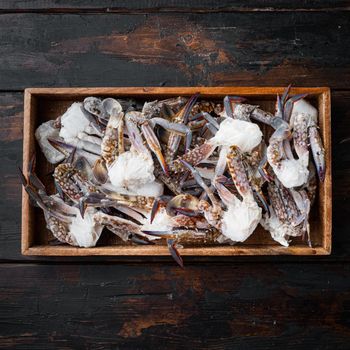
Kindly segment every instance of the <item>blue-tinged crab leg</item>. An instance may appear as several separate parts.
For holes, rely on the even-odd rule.
[[[93,164],[99,158],[101,154],[101,150],[99,146],[85,141],[79,141],[76,145],[72,145],[60,140],[52,138],[47,138],[48,142],[57,150],[63,154],[66,158],[70,156],[75,150],[75,155],[83,156],[88,159],[89,163]]]
[[[281,100],[282,106],[284,106],[286,102],[289,95],[289,93],[291,88],[291,84],[289,84],[285,90],[282,96]]]
[[[316,125],[313,125],[309,127],[309,139],[314,161],[315,163],[318,176],[321,182],[323,182],[325,178],[325,152],[320,134]]]
[[[182,164],[190,170],[193,176],[199,185],[201,186],[208,196],[212,203],[216,203],[217,201],[212,190],[209,188],[203,180],[198,171],[198,170],[193,167],[188,163],[185,161],[181,160]]]
[[[190,98],[187,102],[185,106],[172,118],[173,124],[177,124],[178,126],[185,127],[188,122],[189,115],[199,95],[199,92]],[[167,148],[167,158],[169,162],[172,161],[177,152],[181,139],[181,137],[176,130],[176,128],[174,125],[170,130],[165,126],[158,124],[171,132],[168,139]],[[185,134],[186,136],[186,142],[185,149],[188,150],[190,146],[192,137],[192,133],[189,127]],[[151,120],[154,121],[155,117]],[[160,117],[156,119],[161,119]]]
[[[198,164],[208,158],[213,152],[216,148],[217,146],[208,142],[205,142],[205,143],[199,146],[197,146],[186,153],[172,162],[171,166],[172,170],[176,173],[182,171],[186,168],[182,162],[183,161],[193,166],[197,165]]]
[[[186,125],[182,123],[178,123],[170,122],[164,119],[160,118],[152,118],[149,122],[153,128],[156,124],[160,126],[171,133],[169,137],[168,144],[167,146],[170,152],[172,152],[175,154],[180,143],[182,135],[186,137],[186,141],[185,146],[186,150],[188,150],[190,146],[192,138],[192,132],[190,128]],[[173,137],[170,136],[173,135]]]
[[[272,181],[272,178],[266,169],[267,163],[268,165],[267,154],[267,149],[265,143],[264,145],[264,149],[263,154],[258,166],[258,171],[261,176],[264,180],[268,182]]]
[[[217,191],[219,196],[223,203],[227,206],[234,201],[234,199],[235,195],[226,188],[223,184],[218,181],[215,182],[215,187]]]
[[[226,113],[227,116],[231,118],[234,118],[233,114],[232,103],[236,104],[237,103],[241,103],[245,101],[246,99],[242,97],[234,96],[225,96],[224,101],[224,109]]]
[[[155,154],[164,172],[168,177],[169,175],[169,171],[166,162],[162,153],[161,146],[151,126],[150,126],[148,121],[146,121],[141,125],[141,129],[148,145],[153,153]]]
[[[246,171],[243,164],[242,159],[241,152],[237,146],[231,146],[228,154],[227,155],[227,163],[230,174],[237,189],[239,193],[243,198],[248,197],[253,198],[253,194],[252,189],[249,183]]]
[[[197,93],[192,96],[191,97],[186,104],[175,117],[175,120],[180,120],[185,124],[189,123],[188,122],[189,115],[195,103],[200,95],[200,93]]]
[[[283,117],[287,122],[289,122],[291,117],[292,112],[294,103],[306,97],[308,95],[306,94],[298,94],[300,95],[295,95],[288,99],[284,106]]]
[[[28,182],[20,168],[19,169],[19,175],[23,186],[26,191],[33,202],[46,213],[47,213],[59,220],[66,223],[71,221],[72,217],[77,216],[70,211],[72,210],[68,210],[68,206],[63,202],[61,203],[46,194],[45,189],[40,188],[36,188],[34,184]],[[39,183],[43,186],[40,180],[34,175],[36,178],[36,183]]]
[[[178,250],[177,250],[175,241],[171,239],[167,239],[167,245],[172,257],[178,264],[183,270],[184,266],[183,260]]]

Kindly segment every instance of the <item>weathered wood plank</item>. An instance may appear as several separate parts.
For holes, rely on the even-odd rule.
[[[350,39],[348,34],[350,30],[350,12],[300,12],[234,13],[211,14],[151,14],[147,15],[91,14],[57,14],[53,15],[37,14],[6,14],[0,16],[0,90],[18,90],[32,86],[132,86],[181,85],[185,86],[204,85],[268,86],[292,84],[302,86],[328,86],[339,89],[350,88]]]
[[[22,1],[0,0],[0,11],[37,12],[73,12],[77,11],[90,12],[94,12],[98,11],[105,12],[179,12],[217,12],[240,11],[309,11],[319,10],[323,11],[338,10],[348,10],[350,6],[348,1],[340,0],[327,1],[307,0],[298,0],[290,2],[279,0],[250,0],[246,1],[242,0],[224,0],[220,1],[212,0],[140,0],[136,1],[118,0],[103,0],[98,2],[91,0],[85,1],[81,0],[69,1],[65,0],[61,1],[49,0],[26,0]]]
[[[23,118],[22,114],[23,106],[23,95],[19,93],[1,93],[0,98],[0,143],[2,152],[0,158],[0,178],[4,180],[0,182],[0,219],[0,259],[7,260],[17,260],[21,259],[30,260],[20,255],[20,233],[21,189],[17,173],[17,166],[22,164],[22,128]],[[333,201],[334,215],[333,238],[333,254],[329,257],[320,259],[324,261],[333,261],[338,259],[347,260],[350,253],[350,240],[347,227],[347,219],[350,215],[350,160],[348,152],[350,132],[350,91],[335,91],[332,95],[332,130],[333,152]],[[295,258],[288,257],[282,258],[267,258],[271,261],[294,261],[309,260],[301,257]],[[212,258],[211,261],[217,260],[224,261],[237,261],[237,258],[228,258],[222,259]],[[88,261],[89,259],[78,258],[74,261]],[[54,262],[61,259],[47,258]],[[101,258],[89,258],[97,262]],[[186,262],[192,262],[192,258],[186,258]],[[158,260],[145,258],[140,261],[150,260]],[[266,258],[256,258],[265,262]],[[253,260],[244,258],[244,262]],[[205,261],[197,258],[196,261]],[[127,258],[121,259],[127,261]],[[160,259],[164,261],[169,259]]]
[[[349,316],[350,308],[350,265],[335,264],[331,266],[318,263],[310,263],[302,266],[290,264],[233,264],[226,266],[218,264],[189,267],[184,271],[175,266],[163,265],[146,266],[120,265],[0,265],[0,345],[2,349],[74,349],[78,348],[101,349],[156,349],[165,344],[168,349],[289,349],[348,349],[350,338]]]

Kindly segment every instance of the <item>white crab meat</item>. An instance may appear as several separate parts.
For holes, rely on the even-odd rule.
[[[149,155],[145,154],[138,153],[134,151],[128,151],[121,154],[113,164],[109,167],[108,171],[108,175],[111,182],[114,187],[118,188],[123,187],[127,189],[137,187],[154,182],[155,178],[154,173],[154,164],[152,159]]]
[[[254,231],[261,219],[262,211],[254,199],[246,198],[242,201],[235,197],[233,197],[233,201],[228,205],[228,209],[224,213],[222,219],[222,234],[228,238],[235,242],[244,242]]]
[[[79,133],[84,132],[85,128],[88,128],[90,122],[87,118],[84,112],[83,113],[82,103],[73,103],[61,117],[61,129],[59,135],[61,137],[68,143],[72,144],[76,141]]]
[[[317,109],[304,99],[302,99],[294,103],[292,111],[291,120],[291,125],[293,125],[295,116],[299,114],[304,114],[309,116],[310,120],[316,124],[317,124],[318,118],[318,113]]]
[[[103,226],[96,223],[94,217],[97,212],[97,210],[91,207],[86,209],[83,219],[79,211],[76,207],[76,217],[73,218],[71,223],[69,226],[69,232],[76,242],[78,246],[83,247],[91,247],[95,246],[102,232]]]
[[[171,230],[173,226],[172,221],[172,217],[168,215],[165,209],[166,208],[161,208],[157,213],[155,217],[154,218],[152,223],[150,223],[150,215],[148,215],[148,216],[143,226],[142,225],[142,230],[149,231],[167,231]]]
[[[291,188],[301,186],[308,181],[309,173],[308,167],[309,159],[309,154],[307,151],[301,158],[297,159],[286,159],[282,160],[279,166],[272,166],[273,169],[277,177],[286,188]]]
[[[210,141],[210,142],[219,146],[225,146],[229,147],[235,145],[239,147],[242,152],[251,152],[254,148],[260,144],[263,136],[262,132],[257,124],[241,120],[229,118],[226,118],[220,125],[220,127],[216,134]]]
[[[62,161],[66,157],[62,153],[57,150],[48,142],[47,138],[58,138],[60,129],[55,127],[54,125],[56,121],[54,120],[49,120],[38,127],[35,132],[35,136],[38,142],[40,147],[46,158],[51,164],[55,164]]]
[[[279,243],[283,246],[288,247],[289,245],[288,225],[280,222],[275,214],[273,210],[271,210],[271,214],[269,218],[267,215],[262,219],[260,223],[266,231],[267,229],[271,235],[272,239]]]
[[[163,195],[164,193],[164,185],[160,182],[156,180],[155,181],[141,185],[133,186],[129,186],[128,188],[115,186],[109,182],[103,185],[106,187],[106,188],[117,193],[123,194],[126,195],[136,195],[150,197],[158,197]]]
[[[134,187],[130,187],[131,192],[135,195],[150,197],[159,197],[163,195],[164,193],[164,185],[160,182],[156,180],[149,183],[142,185]]]

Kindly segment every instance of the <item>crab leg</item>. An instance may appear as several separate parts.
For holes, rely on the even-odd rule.
[[[218,229],[220,228],[221,224],[222,209],[212,190],[205,183],[201,177],[198,171],[194,168],[188,163],[182,160],[181,161],[184,166],[189,169],[199,185],[200,185],[208,196],[212,204],[211,206],[206,200],[200,200],[198,203],[198,210],[203,213],[205,217],[209,224]]]
[[[309,127],[309,137],[312,153],[319,179],[323,182],[325,178],[325,152],[319,132],[316,125],[313,125]]]
[[[225,96],[224,101],[224,109],[226,113],[227,116],[231,118],[234,118],[232,105],[238,104],[246,100],[245,99],[245,98],[234,96]],[[244,117],[243,120],[246,120]]]
[[[130,112],[125,115],[125,123],[128,135],[132,145],[136,150],[138,153],[145,154],[151,156],[149,151],[148,149],[143,142],[143,141],[142,137],[135,120],[133,120],[133,113],[136,113],[134,112]]]
[[[102,140],[101,147],[101,156],[105,161],[108,168],[113,162],[114,162],[118,155],[118,138],[119,134],[118,130],[121,122],[124,115],[122,112],[118,114],[112,114],[109,119],[106,129],[105,134]]]
[[[293,135],[294,147],[297,154],[299,158],[301,158],[306,154],[308,154],[308,124],[309,120],[305,114],[297,114],[294,118]]]
[[[190,147],[192,136],[191,132],[189,128],[186,127],[186,125],[188,121],[189,114],[199,95],[200,94],[195,94],[188,100],[186,104],[172,119],[175,122],[171,124],[177,124],[187,128],[186,134],[186,143],[185,147],[187,151]],[[172,160],[176,153],[179,146],[181,140],[181,136],[177,132],[174,125],[169,136],[167,147],[169,155],[169,160]],[[170,129],[165,126],[162,126],[168,130]]]
[[[149,146],[151,150],[156,156],[164,172],[168,177],[169,175],[169,171],[166,162],[162,153],[160,144],[151,126],[150,126],[148,120],[141,125],[141,128],[147,143]]]
[[[35,174],[31,174],[31,179],[35,179],[34,183],[40,186],[37,188],[27,180],[20,169],[20,177],[23,185],[30,197],[43,211],[47,227],[60,242],[67,243],[73,245],[77,245],[75,238],[69,233],[69,226],[76,215],[73,208],[64,203],[59,197],[47,195],[41,181],[37,178]]]
[[[188,163],[182,160],[181,162],[190,170],[193,176],[197,182],[203,189],[207,194],[212,203],[216,203],[217,201],[212,190],[207,185],[202,178],[199,173],[198,170],[193,167]]]
[[[306,97],[308,95],[306,94],[298,94],[300,95],[295,95],[288,99],[284,106],[283,117],[283,119],[289,122],[291,117],[292,112],[294,103]]]
[[[48,142],[57,150],[63,154],[67,157],[74,151],[77,156],[83,156],[88,159],[89,163],[93,163],[99,158],[101,154],[101,150],[99,146],[95,144],[85,141],[81,141],[81,140],[74,145],[69,144],[57,139],[51,138],[47,138]]]
[[[171,239],[168,239],[167,241],[167,245],[172,257],[183,270],[184,266],[183,260],[178,250],[177,250],[175,241]]]
[[[167,147],[169,151],[173,152],[175,154],[180,143],[182,135],[186,137],[186,149],[188,149],[191,143],[192,137],[192,132],[189,127],[182,123],[178,123],[170,122],[167,120],[160,118],[153,118],[149,121],[152,127],[158,125],[170,132],[168,143]]]
[[[177,173],[178,172],[182,171],[186,168],[182,162],[183,161],[193,166],[194,166],[198,164],[209,157],[213,152],[216,148],[217,146],[208,142],[205,142],[205,143],[199,146],[198,146],[187,152],[182,156],[177,158],[171,165],[171,169]]]
[[[303,222],[303,227],[302,229],[304,233],[304,239],[306,234],[308,244],[311,248],[312,247],[310,235],[310,226],[308,221],[309,217],[310,207],[311,205],[310,200],[305,190],[298,191],[294,190],[290,190],[291,194],[292,195],[294,200],[304,219]]]
[[[242,159],[241,152],[237,146],[231,146],[228,154],[227,155],[227,163],[230,174],[237,189],[239,193],[243,198],[248,197],[253,197],[253,193],[247,177],[246,171],[243,164]]]
[[[78,132],[77,138],[82,141],[86,141],[97,145],[101,146],[102,139],[100,137],[92,135],[90,135],[84,132],[80,132],[79,134]]]
[[[174,174],[172,171],[168,177],[163,171],[161,167],[158,163],[154,163],[154,173],[155,177],[159,180],[172,192],[176,195],[183,193],[180,182],[179,178],[179,174]]]
[[[124,241],[129,241],[129,235],[132,233],[144,235],[140,230],[140,226],[129,220],[124,219],[120,217],[109,215],[101,212],[95,213],[95,219],[98,224],[105,226],[109,230],[119,237]]]
[[[124,137],[124,121],[125,120],[121,119],[118,128],[118,137],[117,135],[118,143],[118,153],[119,155],[125,152]]]

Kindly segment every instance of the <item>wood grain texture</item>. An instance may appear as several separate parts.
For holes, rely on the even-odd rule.
[[[350,236],[348,232],[348,220],[350,216],[350,98],[349,87],[350,57],[349,32],[350,14],[348,1],[221,0],[166,0],[112,1],[0,0],[0,234],[0,349],[155,349],[159,348],[180,349],[348,349],[350,341],[349,328],[349,276]],[[113,262],[106,264],[101,257],[87,258],[35,258],[36,264],[31,264],[32,258],[20,255],[21,191],[16,168],[22,161],[23,89],[29,86],[149,86],[238,85],[283,86],[291,83],[301,86],[332,86],[333,191],[334,237],[331,257],[261,257],[197,258],[185,257],[186,270],[179,270],[169,258],[138,258],[138,264],[131,264],[131,258],[113,258]]]
[[[349,56],[350,52],[350,12],[341,11],[337,13],[327,12],[283,12],[279,13],[269,12],[189,14],[169,14],[165,13],[132,15],[124,14],[3,14],[0,18],[0,90],[20,90],[32,86],[154,86],[161,85],[194,86],[198,85],[213,86],[231,85],[236,86],[284,86],[290,83],[299,86],[329,86],[333,88],[349,88],[350,74]],[[338,71],[342,71],[342,80],[338,76]]]
[[[189,267],[184,271],[172,265],[155,265],[146,267],[142,265],[117,266],[113,265],[0,265],[0,281],[2,309],[0,315],[0,341],[2,349],[105,349],[161,349],[165,343],[167,349],[282,349],[348,349],[350,301],[350,265],[337,264],[330,266],[326,264],[312,263],[300,266],[293,264],[232,264],[229,269],[220,264],[206,264]]]
[[[73,1],[65,0],[21,0],[23,1],[0,0],[0,11],[15,12],[36,12],[55,13],[60,12],[65,13],[80,12],[99,12],[138,13],[161,12],[183,12],[200,13],[217,12],[246,11],[332,11],[349,10],[349,2],[342,0],[325,0],[321,1],[315,0],[296,0],[291,2],[287,2],[282,0],[223,0],[219,1],[215,0],[143,0],[139,1],[117,0],[101,0],[97,2],[93,0],[77,0]]]

